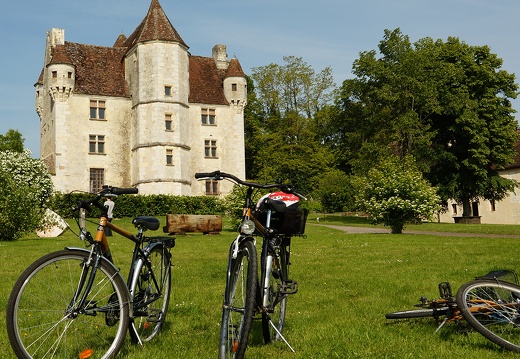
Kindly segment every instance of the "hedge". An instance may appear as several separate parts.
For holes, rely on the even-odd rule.
[[[219,198],[206,196],[184,196],[162,195],[123,195],[113,199],[115,203],[114,212],[114,217],[157,216],[163,216],[167,214],[224,214],[225,210],[223,201]],[[77,202],[85,199],[92,198],[93,194],[79,193],[75,193],[67,194],[57,193],[52,196],[49,207],[63,218],[72,218],[72,213],[71,209],[76,206]],[[99,210],[95,208],[87,215],[90,217],[95,217],[99,216]]]

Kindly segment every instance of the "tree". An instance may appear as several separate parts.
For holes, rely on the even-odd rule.
[[[401,233],[406,223],[417,222],[423,220],[431,220],[434,214],[440,210],[440,200],[435,190],[423,177],[412,158],[406,157],[402,159],[396,156],[391,156],[381,162],[377,166],[369,170],[366,176],[356,178],[356,201],[360,208],[367,212],[374,224],[383,223],[391,228],[392,233]]]
[[[510,98],[516,98],[517,85],[514,76],[501,69],[502,60],[492,53],[487,46],[470,46],[451,36],[447,41],[425,38],[413,43],[397,29],[393,31],[385,30],[384,38],[379,45],[379,54],[374,51],[363,52],[353,65],[353,72],[357,77],[343,82],[340,97],[336,104],[341,114],[335,132],[340,134],[329,145],[343,155],[342,166],[350,170],[366,171],[390,153],[403,157],[410,155],[415,157],[419,167],[429,181],[439,189],[439,193],[445,202],[449,197],[464,204],[464,216],[469,214],[471,200],[479,198],[501,200],[517,185],[514,181],[500,177],[497,171],[513,161],[515,153],[514,146],[518,138]]]
[[[357,209],[353,200],[355,192],[351,182],[351,176],[349,176],[342,171],[337,169],[333,169],[317,177],[316,189],[315,193],[320,201],[323,212],[330,212],[353,211]]]
[[[30,157],[30,151],[19,152],[7,151],[0,151],[0,180],[3,184],[0,188],[0,240],[15,240],[25,233],[32,231],[40,227],[44,218],[45,210],[45,205],[52,192],[52,182],[46,167],[42,161]]]
[[[269,181],[280,179],[290,182],[301,191],[308,193],[313,190],[314,178],[330,168],[335,161],[327,147],[323,146],[320,135],[322,132],[317,121],[318,114],[330,104],[334,89],[331,69],[327,68],[317,73],[299,57],[284,57],[285,65],[275,64],[254,68],[252,76],[254,83],[249,85],[249,90],[255,89],[248,97],[248,106],[254,104],[245,115],[246,129],[247,177],[253,179]]]
[[[278,179],[288,181],[300,191],[307,194],[313,191],[317,178],[333,166],[334,160],[332,153],[316,139],[313,121],[294,115],[290,115],[282,119],[271,118],[268,125],[271,130],[261,136],[262,146],[259,150],[255,162],[258,166],[258,179],[268,182]]]
[[[20,132],[17,131],[17,130],[9,129],[5,135],[0,135],[0,151],[5,151],[24,152],[24,140]]]

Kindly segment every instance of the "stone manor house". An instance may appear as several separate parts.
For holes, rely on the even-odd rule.
[[[200,182],[194,179],[194,173],[220,170],[232,173],[241,178],[245,178],[244,132],[244,108],[246,104],[247,85],[245,75],[237,58],[228,60],[225,45],[214,45],[211,57],[192,56],[187,45],[170,22],[158,0],[152,0],[148,13],[130,36],[118,35],[112,47],[95,46],[65,41],[64,30],[54,28],[47,32],[44,66],[36,85],[36,110],[40,118],[40,153],[51,172],[56,190],[63,192],[78,190],[96,192],[105,184],[122,187],[137,186],[141,194],[218,195],[230,192],[230,182]]]

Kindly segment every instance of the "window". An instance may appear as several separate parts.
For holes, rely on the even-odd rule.
[[[95,100],[91,100],[90,103],[90,119],[104,120],[105,118],[105,101]]]
[[[170,165],[169,166],[173,165],[173,150],[171,149],[166,149],[166,165]]]
[[[457,215],[457,204],[452,204],[452,207],[453,215]]]
[[[237,91],[237,85],[238,84],[234,83],[230,86],[232,87],[232,91]]]
[[[171,96],[172,94],[172,87],[170,86],[165,86],[164,90],[165,92],[165,96]]]
[[[165,130],[168,131],[173,131],[172,120],[172,115],[170,114],[165,114]]]
[[[105,142],[105,136],[103,135],[89,135],[89,153],[94,154],[104,154]]]
[[[205,140],[205,157],[216,158],[217,156],[217,149],[216,140]]]
[[[72,79],[72,72],[68,72],[68,78],[71,79]]]
[[[97,193],[101,191],[104,184],[104,169],[98,168],[91,168],[90,171],[90,192],[93,193]]]
[[[57,71],[52,71],[52,78],[57,78]]]
[[[215,109],[204,109],[204,107],[201,111],[201,121],[203,125],[215,125],[215,121],[216,117],[215,113]]]
[[[206,189],[205,192],[206,195],[218,195],[219,193],[219,182],[217,181],[206,181],[205,184]]]

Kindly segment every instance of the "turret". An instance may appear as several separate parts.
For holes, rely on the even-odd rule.
[[[70,59],[63,44],[57,44],[52,49],[50,62],[47,65],[47,69],[46,74],[47,78],[48,90],[53,100],[57,102],[63,102],[67,100],[74,88],[75,76],[75,68]]]
[[[242,113],[247,102],[247,81],[238,59],[234,58],[229,62],[223,83],[224,89],[224,93],[227,99],[233,107],[235,113]]]

